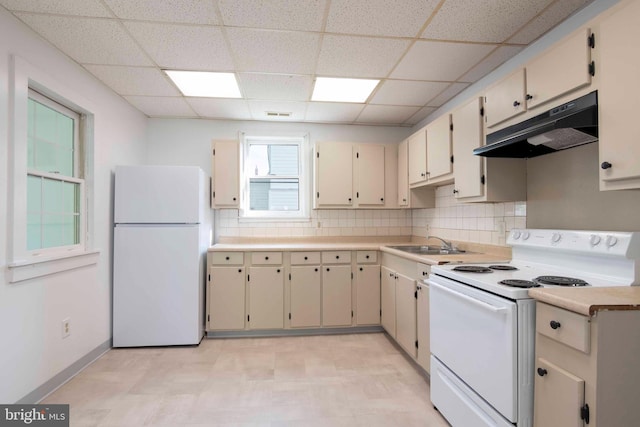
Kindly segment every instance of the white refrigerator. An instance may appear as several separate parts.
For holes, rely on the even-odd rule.
[[[209,201],[209,179],[200,168],[187,166],[117,166],[115,170],[113,306],[113,347],[124,347],[184,345],[199,344],[204,334],[206,252],[212,241],[212,217]]]

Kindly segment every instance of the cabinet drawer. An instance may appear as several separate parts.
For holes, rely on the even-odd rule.
[[[320,264],[321,257],[319,252],[291,252],[291,264],[293,265]]]
[[[351,263],[351,251],[329,251],[327,252],[322,252],[322,264],[346,264]]]
[[[590,321],[588,317],[560,308],[538,302],[536,306],[536,331],[541,334],[568,346],[588,354],[590,351]]]
[[[251,256],[251,262],[253,266],[258,264],[265,265],[278,265],[282,264],[282,252],[254,252]]]
[[[244,265],[244,252],[213,252],[210,254],[211,258],[211,264],[216,265]]]
[[[430,266],[426,264],[418,263],[417,262],[416,279],[418,280],[427,279],[430,273]]]
[[[357,251],[356,255],[356,259],[358,264],[371,263],[376,263],[377,261],[377,251]]]

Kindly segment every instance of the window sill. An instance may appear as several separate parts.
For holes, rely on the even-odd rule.
[[[276,222],[304,222],[309,223],[312,219],[308,217],[239,217],[238,220],[239,223],[253,223]]]
[[[8,278],[9,283],[14,283],[45,276],[78,268],[90,265],[97,264],[100,252],[96,250],[77,253],[64,256],[51,257],[34,260],[16,262],[8,265]]]

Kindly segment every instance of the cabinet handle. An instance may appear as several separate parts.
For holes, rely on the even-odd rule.
[[[537,368],[537,372],[539,376],[543,377],[544,376],[548,373],[546,369],[542,368]]]
[[[408,200],[405,198],[403,198],[402,201],[405,202]]]
[[[526,100],[530,100],[534,98],[533,97],[531,94],[526,94]]]
[[[601,163],[601,168],[604,170],[608,169],[612,167],[612,164],[606,161]]]
[[[394,277],[394,273],[390,273],[390,277]]]
[[[521,105],[522,104],[518,101],[514,101],[513,104],[514,107],[517,107]]]
[[[459,193],[459,191],[455,189],[453,190],[453,194],[455,194]]]
[[[423,271],[422,274],[423,276],[427,276],[428,274],[428,272]]]
[[[555,330],[561,327],[561,323],[557,321],[553,320],[551,321],[550,322],[550,327]]]

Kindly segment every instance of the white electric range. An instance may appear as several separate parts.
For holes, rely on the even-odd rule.
[[[431,370],[431,400],[453,427],[479,426],[530,427],[533,423],[533,387],[535,348],[535,301],[528,296],[528,288],[533,287],[571,286],[577,289],[586,286],[627,286],[640,284],[640,233],[560,230],[511,230],[507,242],[512,248],[512,261],[507,263],[434,266],[426,283],[430,288]]]

